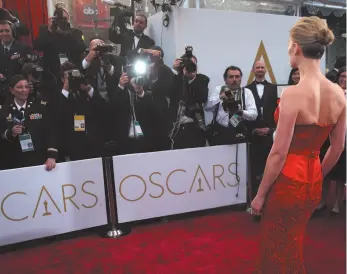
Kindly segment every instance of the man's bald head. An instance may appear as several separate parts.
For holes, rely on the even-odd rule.
[[[259,81],[263,81],[265,78],[266,71],[265,62],[262,60],[257,60],[256,62],[255,60],[253,67],[253,71],[255,75],[256,80]]]
[[[104,43],[104,41],[100,39],[95,39],[91,41],[89,45],[89,49],[90,51],[95,49],[97,46],[98,45],[103,45]]]

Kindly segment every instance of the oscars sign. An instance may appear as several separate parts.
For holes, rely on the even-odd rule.
[[[135,155],[122,156],[113,158],[114,166],[116,197],[119,222],[126,222],[194,211],[242,203],[246,203],[246,175],[247,161],[245,144],[211,147],[150,153],[139,156]]]
[[[45,237],[107,224],[105,193],[102,164],[101,159],[94,159],[82,161],[59,164],[56,169],[50,172],[45,171],[43,166],[4,171],[0,172],[0,180],[2,184],[0,191],[0,225],[3,231],[0,235],[0,246]]]

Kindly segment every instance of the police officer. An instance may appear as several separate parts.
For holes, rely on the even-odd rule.
[[[10,91],[14,97],[12,101],[4,105],[0,112],[0,131],[1,137],[6,143],[7,151],[6,149],[7,168],[18,168],[45,164],[48,171],[55,167],[58,151],[56,148],[56,137],[54,126],[51,120],[47,102],[37,98],[33,100],[29,100],[30,88],[27,79],[21,75],[15,75],[10,82]]]

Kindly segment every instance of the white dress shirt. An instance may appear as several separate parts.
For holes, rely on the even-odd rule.
[[[64,89],[62,89],[62,93],[64,96],[64,97],[68,98],[70,92]],[[92,98],[94,93],[94,91],[93,86],[88,92],[89,97]]]
[[[216,118],[216,122],[222,126],[227,127],[228,127],[230,122],[229,115],[228,111],[223,110],[222,101],[219,97],[220,89],[221,91],[221,86],[217,86],[216,88],[217,92],[216,95],[210,98],[209,99],[206,105],[206,110],[211,110],[219,103],[219,107]],[[252,121],[256,120],[258,114],[254,97],[252,93],[248,88],[244,88],[244,94],[245,102],[241,102],[244,106],[243,115],[242,113],[242,118],[246,120]]]

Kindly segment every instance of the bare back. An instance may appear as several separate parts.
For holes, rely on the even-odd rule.
[[[324,126],[327,125],[335,125],[338,121],[343,111],[345,111],[346,100],[344,92],[338,85],[331,82],[323,76],[319,78],[309,79],[310,78],[304,79],[296,86],[295,92],[298,97],[297,103],[298,113],[296,124],[301,125],[306,125],[315,124]]]

